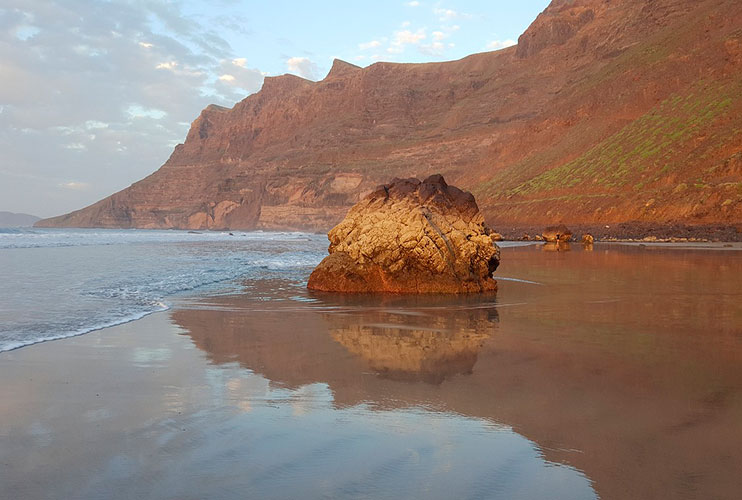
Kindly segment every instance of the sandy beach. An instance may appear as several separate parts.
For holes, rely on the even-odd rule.
[[[166,313],[158,313],[136,322],[74,338],[4,353],[0,370],[4,379],[0,455],[4,493],[10,498],[296,498],[353,497],[393,498],[402,491],[406,497],[448,498],[466,490],[476,497],[489,490],[487,470],[502,468],[516,458],[508,470],[517,474],[498,487],[505,494],[525,498],[544,495],[555,487],[562,497],[581,491],[580,498],[594,498],[587,479],[575,469],[546,462],[527,439],[486,420],[448,414],[441,408],[426,408],[423,400],[368,400],[361,391],[352,403],[336,399],[333,388],[305,373],[299,383],[271,378],[243,367],[242,350],[231,354],[232,360],[213,361],[212,354],[194,346],[194,340]],[[269,346],[279,364],[264,371],[310,365],[318,366],[327,359],[306,360],[317,351],[297,356],[296,351],[280,352],[288,346],[281,336]],[[375,385],[375,374],[359,372],[354,375]],[[528,472],[542,466],[547,472],[533,481]],[[442,474],[440,467],[448,463],[449,474]],[[293,367],[279,362],[285,356]]]
[[[50,342],[0,354],[0,476],[7,498],[315,498],[327,497],[412,498],[733,498],[741,488],[742,398],[742,313],[736,281],[742,265],[736,253],[680,249],[671,250],[596,245],[594,252],[543,253],[540,247],[506,248],[497,297],[458,298],[350,297],[305,292],[294,284],[277,280],[249,284],[244,295],[187,299],[172,309],[137,321],[66,340]]]

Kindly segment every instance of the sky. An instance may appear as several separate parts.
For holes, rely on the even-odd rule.
[[[291,73],[313,80],[323,79],[335,57],[364,67],[379,61],[415,63],[458,59],[472,53],[499,49],[515,44],[518,37],[548,4],[549,0],[328,1],[140,0],[0,0],[0,211],[22,212],[44,217],[62,214],[85,206],[122,189],[155,171],[166,161],[175,145],[184,140],[190,124],[211,102],[229,107],[260,89],[264,77]]]

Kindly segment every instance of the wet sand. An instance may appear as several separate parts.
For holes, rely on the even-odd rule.
[[[10,498],[737,498],[742,487],[742,305],[742,253],[595,244],[592,252],[573,245],[569,252],[547,252],[540,246],[504,249],[497,297],[353,297],[305,292],[301,284],[277,280],[246,284],[246,295],[183,301],[171,311],[89,335],[0,353],[0,481]]]

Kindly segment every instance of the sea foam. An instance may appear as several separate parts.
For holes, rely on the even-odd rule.
[[[246,281],[277,277],[301,281],[326,253],[326,238],[322,235],[287,232],[208,232],[81,229],[35,229],[5,230],[0,231],[0,266],[3,276],[0,285],[0,352],[40,342],[74,336],[138,319],[148,314],[167,309],[174,297],[242,292]]]

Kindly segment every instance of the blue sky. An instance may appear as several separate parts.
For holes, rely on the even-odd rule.
[[[318,67],[318,77],[323,77],[335,57],[364,66],[379,60],[402,62],[422,62],[461,58],[469,54],[489,50],[513,43],[541,10],[549,3],[545,0],[509,1],[428,2],[387,0],[376,2],[327,1],[318,6],[315,2],[259,2],[227,4],[220,15],[227,13],[233,19],[242,19],[240,26],[245,32],[224,31],[224,35],[238,55],[246,58],[250,65],[272,74],[280,74],[289,70],[285,62],[292,58],[307,58]],[[189,4],[188,9],[201,18],[208,18],[214,14],[202,4]]]
[[[259,89],[264,76],[290,72],[314,80],[323,78],[336,57],[364,67],[376,61],[421,62],[457,59],[473,53],[510,46],[549,2],[545,0],[499,1],[392,1],[362,2],[335,1],[313,2],[212,0],[206,1],[129,0],[4,0],[0,5],[0,136],[0,209],[49,216],[77,209],[125,187],[156,170],[168,157],[174,145],[183,141],[190,123],[209,102],[230,106]]]

